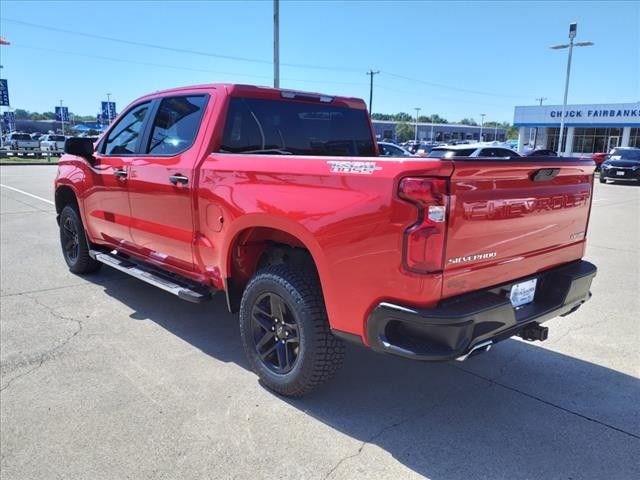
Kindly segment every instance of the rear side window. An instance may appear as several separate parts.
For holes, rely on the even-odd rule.
[[[146,151],[149,155],[175,155],[188,149],[193,143],[201,122],[207,97],[203,95],[193,96],[167,97],[162,99],[156,115]]]
[[[430,158],[442,158],[463,157],[467,157],[473,154],[477,150],[472,148],[470,149],[438,149],[436,148],[431,151],[428,156]]]
[[[233,153],[269,153],[307,155],[355,156],[373,156],[375,151],[374,143],[366,111],[318,103],[233,97],[230,101],[220,152]]]
[[[144,121],[149,109],[149,101],[132,108],[115,126],[109,133],[104,143],[104,154],[109,155],[118,155],[135,154],[138,150],[138,146],[143,129]]]
[[[53,141],[65,141],[65,137],[63,136],[55,135],[57,136],[50,136],[48,139],[48,140]]]

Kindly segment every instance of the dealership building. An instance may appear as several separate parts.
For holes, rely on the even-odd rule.
[[[565,112],[565,130],[561,152],[566,156],[578,156],[598,152],[607,152],[612,148],[620,146],[640,148],[640,102],[633,103],[597,104],[567,105]],[[559,131],[562,109],[562,105],[544,105],[540,106],[515,106],[514,125],[519,127],[518,148],[520,153],[528,147],[548,149],[558,152]]]
[[[454,141],[479,141],[482,134],[482,141],[493,141],[497,139],[499,141],[504,141],[506,137],[506,129],[486,126],[486,127],[456,124],[447,124],[419,122],[417,124],[417,139],[423,141],[447,142]],[[399,123],[408,123],[414,129],[417,122],[406,122],[372,120],[376,136],[379,141],[386,140],[398,141],[396,129]]]

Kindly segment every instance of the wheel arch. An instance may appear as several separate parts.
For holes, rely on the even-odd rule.
[[[309,267],[314,269],[320,280],[321,288],[324,268],[324,256],[316,240],[311,233],[298,224],[292,227],[268,222],[261,222],[257,224],[247,225],[237,229],[231,237],[226,250],[225,275],[225,288],[229,310],[233,312],[238,311],[242,294],[246,285],[250,279],[258,270],[267,266],[279,263],[291,263],[297,268]]]
[[[62,211],[67,205],[71,205],[75,206],[80,213],[79,205],[76,193],[74,189],[68,185],[64,184],[57,187],[55,193],[55,207],[58,220]]]

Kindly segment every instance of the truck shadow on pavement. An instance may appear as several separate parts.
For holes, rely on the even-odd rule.
[[[326,478],[339,477],[341,468],[373,478],[396,476],[380,468],[378,448],[386,451],[397,461],[418,474],[436,479],[503,478],[600,478],[621,479],[640,478],[640,381],[632,376],[517,340],[506,340],[489,352],[460,363],[427,364],[378,354],[357,346],[348,346],[345,363],[337,378],[308,397],[293,400],[274,396],[341,433],[359,441],[359,448],[344,452],[344,457],[317,474]],[[228,314],[223,294],[202,305],[189,304],[134,280],[102,283],[108,294],[134,310],[130,318],[152,321],[211,357],[248,368],[241,345],[236,315]],[[549,346],[555,341],[551,324]]]

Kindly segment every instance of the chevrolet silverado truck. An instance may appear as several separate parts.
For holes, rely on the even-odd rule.
[[[283,395],[302,396],[334,375],[343,360],[345,340],[358,343],[376,351],[429,362],[461,359],[487,350],[498,341],[517,335],[528,340],[544,340],[548,333],[542,322],[574,312],[589,298],[596,267],[583,258],[592,198],[594,161],[550,157],[496,158],[445,156],[441,158],[380,156],[365,103],[360,99],[242,85],[218,84],[159,91],[131,103],[95,144],[86,138],[68,138],[55,181],[55,200],[63,257],[72,273],[87,274],[106,264],[190,302],[206,302],[215,292],[224,292],[229,311],[238,312],[242,343],[251,367],[267,387]]]

